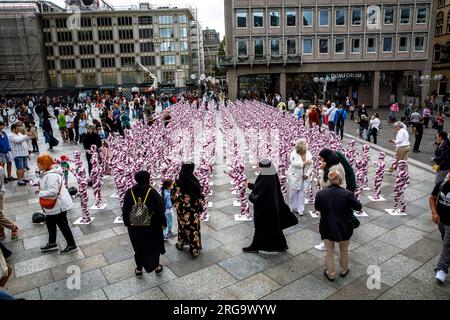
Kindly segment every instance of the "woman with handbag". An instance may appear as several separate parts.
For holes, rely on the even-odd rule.
[[[40,248],[42,252],[57,251],[59,246],[56,241],[57,233],[57,225],[67,242],[67,247],[59,253],[62,254],[68,254],[78,250],[67,219],[67,212],[73,205],[71,197],[64,185],[63,171],[59,168],[54,168],[54,159],[49,155],[40,155],[37,160],[37,166],[40,172],[39,193],[39,202],[46,216],[46,223],[49,234],[49,239],[48,244]]]
[[[297,213],[301,216],[303,216],[305,203],[304,194],[311,176],[313,167],[312,166],[312,155],[308,149],[308,145],[305,139],[300,139],[295,148],[291,153],[290,158],[290,166],[288,170],[289,196],[289,206],[293,213]]]

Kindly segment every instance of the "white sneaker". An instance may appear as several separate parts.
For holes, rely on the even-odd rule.
[[[445,284],[443,283],[445,282],[447,277],[447,273],[446,273],[442,270],[438,270],[436,273],[436,277],[435,277],[437,281],[441,284]]]
[[[299,217],[300,216],[304,216],[304,211],[300,211],[302,212],[298,212]]]
[[[315,249],[319,251],[325,251],[325,247],[324,243],[322,243],[313,247],[315,248]]]

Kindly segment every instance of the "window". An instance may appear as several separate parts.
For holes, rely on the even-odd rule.
[[[79,47],[80,55],[90,55],[94,54],[94,49],[93,45],[80,45]]]
[[[85,69],[86,68],[95,68],[95,59],[81,59],[81,68]]]
[[[408,50],[408,37],[406,36],[400,36],[399,39],[399,52],[407,52]]]
[[[90,27],[92,26],[92,22],[91,18],[83,17],[81,19],[81,27]]]
[[[109,40],[113,40],[113,34],[112,30],[99,30],[98,33],[99,39],[100,41]]]
[[[155,65],[155,56],[142,56],[141,59],[141,63],[145,66],[151,66]]]
[[[172,71],[166,71],[162,72],[162,79],[163,77],[162,81],[165,82],[174,82],[175,78],[174,72]]]
[[[52,39],[51,32],[43,32],[44,42],[52,42]]]
[[[313,10],[309,9],[305,9],[304,11],[303,9],[303,26],[306,27],[312,27],[313,25]]]
[[[72,40],[72,34],[73,33],[65,31],[67,32],[57,32],[57,36],[58,42],[71,42]]]
[[[269,11],[270,19],[270,27],[280,27],[280,11],[278,10],[271,10]]]
[[[51,59],[47,60],[47,65],[48,69],[52,70],[56,69],[55,65],[55,61],[53,60],[49,60]]]
[[[185,15],[180,15],[178,19],[179,23],[182,24],[186,24],[187,22],[187,16]]]
[[[87,74],[83,73],[82,78],[83,83],[86,85],[90,85],[95,86],[96,84],[96,74]]]
[[[322,54],[327,54],[328,52],[328,44],[329,40],[327,39],[319,39],[319,53]]]
[[[427,11],[427,7],[418,7],[417,10],[416,23],[419,24],[424,24],[426,23]]]
[[[133,30],[131,29],[128,29],[124,30],[119,30],[119,39],[133,39]]]
[[[182,40],[184,41],[180,41],[180,51],[187,51],[189,50],[188,45],[188,41]]]
[[[162,65],[175,65],[176,63],[176,57],[174,56],[163,56],[161,57],[162,63]]]
[[[378,13],[376,9],[369,9],[367,15],[367,25],[377,25],[378,23]]]
[[[59,18],[55,20],[56,28],[67,28],[67,23],[66,25],[67,20],[62,18]]]
[[[42,28],[50,28],[50,21],[46,19],[44,20],[42,20]]]
[[[77,83],[77,75],[74,73],[69,74],[65,73],[61,75],[61,78],[63,87],[71,87],[73,88]]]
[[[100,44],[100,54],[114,54],[114,45],[112,44]]]
[[[134,44],[132,43],[121,43],[120,46],[120,53],[130,53],[134,52]]]
[[[60,60],[61,64],[61,69],[65,70],[70,69],[75,69],[75,60],[73,59],[62,59]]]
[[[362,14],[362,10],[360,9],[353,9],[352,12],[352,24],[353,26],[357,26],[361,25]]]
[[[384,24],[386,25],[390,25],[394,24],[394,8],[392,7],[388,7],[384,8]]]
[[[190,56],[188,55],[181,55],[181,64],[184,65],[190,65]]]
[[[303,41],[303,54],[312,54],[313,52],[313,42],[311,38],[304,38]]]
[[[73,55],[74,53],[73,47],[71,46],[59,46],[59,55]]]
[[[237,24],[237,28],[247,28],[247,12],[245,11],[238,11],[236,14]]]
[[[384,37],[383,40],[383,52],[392,52],[392,37],[388,36],[389,37]]]
[[[105,84],[113,84],[117,83],[117,74],[114,72],[102,72],[102,77],[104,85]]]
[[[45,49],[46,52],[46,56],[50,57],[54,55],[54,51],[52,46],[46,46]]]
[[[153,29],[139,29],[139,35],[140,39],[149,39],[153,37]]]
[[[162,43],[161,43],[160,47],[160,51],[164,52],[175,51],[175,46],[173,41],[166,41]]]
[[[425,37],[423,36],[416,36],[415,39],[415,47],[414,51],[417,52],[423,52],[424,50]]]
[[[264,55],[264,40],[262,39],[255,39],[254,42],[254,55],[256,56],[260,56]]]
[[[167,24],[172,25],[174,22],[173,16],[159,16],[158,19],[159,24]]]
[[[99,27],[108,26],[112,26],[112,19],[107,17],[102,17],[104,18],[97,18],[97,24]]]
[[[448,15],[447,18],[447,33],[450,33],[450,15]]]
[[[444,13],[441,11],[437,13],[436,20],[435,35],[438,36],[439,36],[443,34],[444,17]]]
[[[241,40],[237,40],[237,52],[238,56],[246,56],[248,55],[247,40],[243,39],[239,39]]]
[[[264,13],[260,11],[257,11],[253,12],[253,27],[256,28],[260,28],[264,27]]]
[[[92,41],[93,38],[92,31],[78,31],[78,40],[81,41]]]
[[[182,38],[184,38],[188,37],[188,29],[184,27],[183,27],[179,29],[180,35],[178,35]]]
[[[410,15],[411,9],[408,7],[403,7],[402,9],[401,7],[400,22],[402,24],[409,24],[410,22]]]
[[[173,38],[174,36],[174,32],[173,28],[161,28],[159,29],[160,35],[163,38]]]
[[[345,52],[345,38],[341,37],[337,37],[335,40],[335,53],[337,54],[341,54]]]
[[[294,27],[296,26],[296,22],[297,12],[294,10],[287,10],[286,13],[286,26],[289,27]]]
[[[328,27],[329,25],[329,10],[327,9],[323,9],[319,10],[319,26],[324,27]]]
[[[354,53],[360,53],[360,42],[361,42],[360,38],[352,38],[352,47],[351,52]]]
[[[446,1],[448,0],[438,0],[438,7],[442,7],[446,5]]]
[[[289,54],[293,55],[297,54],[296,41],[295,39],[288,39],[287,42],[287,54]]]
[[[134,66],[135,62],[134,61],[134,57],[121,57],[121,63],[122,67],[130,67]]]
[[[345,24],[345,9],[341,8],[337,8],[339,9],[336,9],[335,16],[336,26],[344,26]]]
[[[132,25],[132,17],[118,17],[118,25],[121,26],[128,26]]]
[[[110,68],[115,67],[115,58],[101,58],[101,67],[104,68]]]
[[[147,42],[145,43],[140,43],[140,51],[143,52],[154,52],[154,44],[151,42]]]
[[[274,39],[271,39],[271,54],[274,55],[279,55],[281,53],[280,50],[280,39],[276,38],[272,38]]]
[[[436,44],[434,47],[434,51],[433,62],[435,63],[439,63],[440,61],[440,53],[441,49],[439,44]]]
[[[151,25],[153,24],[153,20],[152,16],[140,16],[142,17],[138,17],[138,21],[139,25]]]
[[[370,37],[368,38],[367,39],[367,53],[375,53],[376,51],[376,38],[374,37]]]

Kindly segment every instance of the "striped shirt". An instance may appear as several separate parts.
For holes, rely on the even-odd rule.
[[[27,142],[30,138],[20,133],[19,134],[13,133],[12,132],[9,136],[9,140],[11,148],[11,153],[13,158],[20,157],[26,157],[29,155],[28,150],[28,146]]]

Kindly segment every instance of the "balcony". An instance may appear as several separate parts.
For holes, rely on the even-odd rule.
[[[302,64],[301,55],[252,55],[250,56],[233,56],[219,57],[219,65],[222,67],[232,67],[236,68],[237,66],[242,65],[253,67],[255,65],[267,65],[268,67],[271,65],[281,65],[285,66],[289,64]]]

